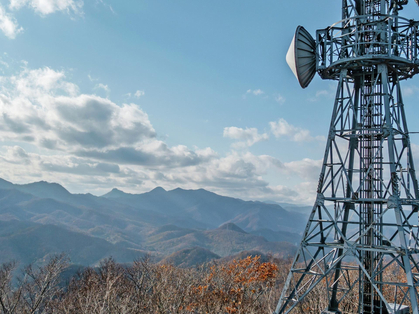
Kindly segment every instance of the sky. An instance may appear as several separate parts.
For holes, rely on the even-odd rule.
[[[41,180],[60,183],[72,193],[89,193],[101,195],[115,188],[131,193],[143,193],[160,186],[168,190],[176,188],[195,189],[203,188],[219,194],[243,199],[308,204],[313,202],[321,165],[336,86],[335,81],[322,81],[317,75],[308,88],[302,90],[285,61],[285,56],[297,25],[303,25],[311,34],[340,20],[340,0],[301,0],[289,2],[278,0],[201,0],[0,0],[0,177],[15,183],[27,183]],[[419,131],[419,118],[417,104],[419,97],[418,79],[414,78],[402,83],[410,131]],[[418,19],[419,9],[412,1],[400,15]],[[419,153],[419,136],[412,135],[413,149]]]

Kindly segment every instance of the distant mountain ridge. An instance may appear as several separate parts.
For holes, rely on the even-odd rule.
[[[61,248],[72,253],[76,262],[85,265],[95,264],[102,258],[112,255],[124,261],[149,253],[160,259],[173,253],[178,264],[180,256],[196,256],[196,260],[202,259],[228,256],[243,251],[259,251],[263,254],[275,254],[280,257],[294,254],[297,232],[302,232],[305,221],[300,213],[287,211],[277,204],[247,201],[219,195],[202,189],[196,190],[186,190],[179,188],[169,191],[159,187],[145,193],[133,194],[114,189],[100,197],[89,194],[72,194],[59,184],[42,181],[26,184],[16,184],[0,179],[0,225],[7,221],[12,227],[9,233],[0,233],[0,262],[5,261],[7,255],[20,259],[26,250],[33,253],[27,255],[36,260],[40,260],[47,254],[57,252],[60,248],[59,242],[52,241],[60,238],[60,234],[66,234],[65,244]],[[24,238],[20,238],[19,246],[23,248],[18,252],[12,250],[11,241],[17,233],[23,237],[22,223],[33,223],[35,233],[27,233],[29,247],[25,247]],[[80,242],[93,243],[87,251]],[[49,239],[55,231],[58,235],[55,239]],[[7,251],[2,251],[2,246],[8,247]],[[85,252],[80,254],[83,258],[77,256],[77,252]],[[39,251],[32,248],[39,247]]]
[[[238,199],[219,195],[202,189],[194,190],[186,190],[179,188],[169,191],[167,191],[160,187],[157,187],[149,192],[138,194],[131,194],[115,189],[101,197],[134,207],[151,208],[155,212],[169,216],[187,215],[192,219],[201,223],[209,228],[215,228],[226,222],[231,222],[245,229],[254,230],[268,226],[274,230],[280,226],[281,230],[291,232],[303,228],[303,223],[301,214],[287,211],[277,204],[269,204],[261,202],[245,201]]]
[[[167,264],[171,264],[180,267],[191,267],[195,265],[198,265],[212,261],[220,258],[220,256],[214,253],[207,249],[199,247],[190,247],[192,248],[183,249],[171,254],[163,259],[161,263]]]
[[[145,255],[145,253],[140,251],[131,250],[112,244],[102,239],[88,236],[84,234],[67,230],[58,226],[48,224],[44,225],[30,222],[14,221],[0,221],[0,261],[5,262],[15,260],[24,265],[41,261],[48,255],[63,252],[67,253],[73,263],[84,265],[92,265],[97,263],[106,256],[112,256],[116,259],[122,262],[130,262],[134,259]]]

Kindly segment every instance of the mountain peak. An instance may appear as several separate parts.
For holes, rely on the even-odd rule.
[[[58,194],[56,193],[63,195],[71,195],[71,193],[61,185],[57,183],[44,181],[37,181],[39,182],[35,182],[27,184],[19,185],[14,185],[19,187],[22,189],[26,190],[30,193],[41,193],[43,197],[48,197],[48,194]]]
[[[178,187],[168,192],[170,192],[176,194],[183,194],[187,193],[188,194],[205,196],[214,195],[218,195],[210,191],[206,190],[202,188],[196,189],[185,189]]]
[[[102,197],[109,198],[115,198],[122,197],[128,194],[117,188],[113,188],[111,191],[103,195],[102,196]]]
[[[165,192],[167,191],[163,188],[159,186],[150,191],[150,193],[156,193]]]
[[[183,189],[179,187],[177,188],[176,188],[172,190],[171,191],[171,192],[176,191],[188,191],[184,189]]]
[[[9,189],[13,188],[14,184],[8,181],[1,178],[0,179],[0,189]]]
[[[229,230],[242,233],[246,233],[245,231],[233,223],[226,223],[222,225],[217,229],[224,230]]]

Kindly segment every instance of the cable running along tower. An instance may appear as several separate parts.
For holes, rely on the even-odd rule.
[[[307,87],[316,72],[323,78],[338,81],[327,143],[317,190],[317,196],[299,248],[286,282],[275,313],[305,313],[308,308],[308,296],[318,288],[328,299],[322,313],[349,313],[348,297],[358,301],[357,313],[372,314],[400,314],[409,313],[418,314],[419,246],[418,221],[419,193],[402,95],[400,81],[410,78],[419,72],[419,22],[400,17],[399,13],[409,0],[342,0],[342,20],[330,27],[317,31],[315,40],[302,26],[298,27],[287,55],[287,61],[303,88]]]

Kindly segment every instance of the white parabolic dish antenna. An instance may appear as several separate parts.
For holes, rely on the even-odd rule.
[[[313,38],[304,27],[298,26],[286,56],[286,60],[289,66],[298,80],[302,88],[306,88],[312,80],[316,72],[316,56],[315,52],[316,44]]]

